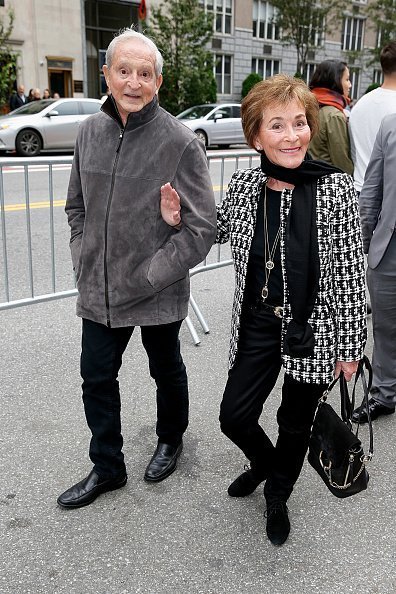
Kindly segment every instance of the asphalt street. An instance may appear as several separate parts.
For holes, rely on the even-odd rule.
[[[331,496],[307,462],[289,504],[292,531],[286,545],[277,549],[266,539],[262,488],[244,500],[229,499],[226,486],[242,471],[245,459],[218,430],[218,409],[227,373],[227,355],[234,273],[230,267],[197,275],[192,279],[193,294],[211,330],[207,336],[195,324],[202,343],[195,347],[185,324],[182,328],[182,350],[189,374],[191,401],[190,422],[177,472],[158,485],[143,482],[143,473],[155,446],[155,392],[137,330],[127,350],[120,378],[124,444],[129,479],[125,488],[99,497],[91,506],[73,511],[60,509],[56,503],[57,495],[87,474],[91,467],[87,454],[89,435],[82,408],[79,372],[80,320],[75,317],[75,298],[1,312],[1,339],[0,528],[0,594],[199,594],[395,594],[396,588],[395,452],[396,448],[395,416],[386,417],[375,422],[375,455],[370,467],[369,490],[344,501]],[[272,438],[276,435],[275,415],[281,392],[279,381],[265,408],[263,423]],[[367,431],[362,427],[361,438],[367,444]]]

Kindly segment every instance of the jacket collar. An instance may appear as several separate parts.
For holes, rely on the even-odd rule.
[[[156,97],[155,95],[151,102],[144,106],[140,111],[129,113],[125,127],[125,130],[134,129],[152,120],[157,114],[159,107],[157,95]],[[110,95],[103,104],[101,108],[102,111],[117,122],[122,129],[124,126],[115,101],[112,95]]]

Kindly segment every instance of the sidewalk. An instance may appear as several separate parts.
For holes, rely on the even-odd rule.
[[[90,507],[64,511],[56,506],[57,495],[89,472],[91,465],[87,455],[89,436],[82,408],[79,373],[80,321],[75,315],[75,299],[71,299],[2,312],[1,339],[0,477],[0,593],[5,594],[354,594],[396,594],[395,454],[396,450],[396,415],[375,422],[375,455],[370,467],[371,478],[368,491],[346,500],[338,500],[330,494],[307,463],[289,503],[292,530],[288,542],[278,549],[270,544],[265,535],[262,490],[241,501],[227,497],[226,487],[241,471],[246,460],[218,430],[218,410],[226,378],[233,279],[231,267],[195,276],[192,282],[193,293],[212,331],[205,337],[196,324],[202,343],[195,348],[185,324],[182,329],[182,350],[189,374],[191,401],[190,425],[177,471],[158,485],[143,482],[143,473],[156,444],[154,387],[137,331],[125,355],[120,382],[122,392],[124,448],[129,478],[126,488],[99,497]],[[275,438],[275,417],[279,393],[279,383],[266,407],[264,425]],[[362,438],[367,444],[367,433],[363,427]]]

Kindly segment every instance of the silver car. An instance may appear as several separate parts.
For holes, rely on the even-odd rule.
[[[205,146],[218,145],[223,148],[227,148],[232,144],[245,144],[246,142],[242,128],[240,109],[240,104],[233,103],[227,104],[207,104],[199,105],[189,108],[176,116],[181,121],[194,132],[204,142]]]
[[[90,115],[99,111],[102,104],[99,99],[89,99],[66,98],[56,100],[52,99],[40,100],[29,103],[0,118],[0,151],[16,151],[18,155],[25,157],[38,156],[41,150],[49,150],[72,149],[75,145],[79,124]]]

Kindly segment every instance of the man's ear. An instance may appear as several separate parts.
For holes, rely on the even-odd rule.
[[[108,70],[109,70],[107,65],[105,63],[102,68],[103,74],[104,74],[107,86],[108,87],[109,87],[108,80]]]
[[[156,92],[158,92],[162,84],[163,80],[163,79],[162,75],[159,75],[156,80]]]

